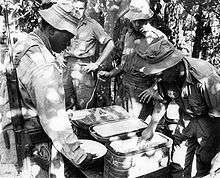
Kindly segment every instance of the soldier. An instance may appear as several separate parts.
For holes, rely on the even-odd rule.
[[[22,110],[25,120],[24,127],[29,130],[43,129],[51,141],[54,148],[72,163],[77,166],[78,166],[88,158],[86,152],[81,148],[76,136],[73,131],[66,112],[64,95],[64,91],[62,79],[62,70],[53,52],[59,53],[65,49],[70,44],[70,40],[77,34],[77,26],[79,17],[74,7],[71,3],[65,2],[67,3],[58,3],[47,9],[38,11],[42,19],[40,27],[29,34],[15,44],[14,51],[14,62],[16,66],[22,105]],[[33,145],[32,153],[24,161],[24,169],[22,172],[23,177],[49,177],[48,173],[45,169],[48,165],[40,163],[35,159],[34,154],[46,161],[50,161],[50,144],[46,143],[41,143],[44,139],[44,137],[40,137],[40,143]],[[5,154],[1,155],[1,162],[8,161],[14,162],[8,159],[13,157],[15,162],[15,155],[11,151],[15,149],[12,137],[13,134],[11,122],[5,116],[3,119],[3,132],[8,134],[10,142],[11,140],[10,150],[6,150]]]
[[[127,111],[135,117],[140,119],[145,120],[149,114],[151,114],[153,106],[152,99],[147,102],[141,100],[141,96],[145,94],[143,92],[154,84],[154,80],[152,78],[145,75],[140,71],[146,64],[144,58],[139,58],[136,52],[140,49],[147,47],[154,38],[161,37],[166,37],[163,33],[158,30],[150,25],[153,13],[150,9],[149,5],[147,1],[137,1],[137,5],[135,0],[133,1],[129,7],[129,11],[125,14],[124,18],[129,19],[131,23],[127,33],[126,33],[124,45],[123,55],[122,59],[121,64],[111,71],[110,72],[104,71],[100,71],[99,75],[102,79],[115,76],[122,73],[122,86],[120,90],[121,101],[116,101],[117,104],[121,104]],[[146,31],[146,27],[152,28]]]
[[[97,107],[97,103],[93,102],[96,93],[94,91],[97,86],[96,77],[95,72],[102,67],[102,65],[106,62],[107,58],[113,49],[114,45],[113,41],[110,36],[106,33],[100,24],[86,15],[87,0],[77,0],[72,3],[77,9],[80,15],[80,22],[77,28],[77,35],[73,39],[71,43],[71,47],[67,50],[67,54],[65,54],[67,62],[67,69],[64,75],[64,86],[67,100],[66,102],[67,108],[73,108],[74,105],[76,109],[83,109],[91,107]],[[99,53],[99,46],[104,47],[100,55]]]
[[[174,136],[174,144],[178,145],[185,140],[193,141],[196,145],[196,160],[197,170],[196,177],[201,177],[206,175],[209,173],[211,166],[211,161],[220,148],[219,132],[220,102],[220,93],[218,87],[220,84],[220,78],[217,69],[209,63],[205,61],[197,59],[187,58],[170,43],[165,39],[158,39],[147,48],[138,51],[139,57],[144,57],[146,61],[146,65],[142,70],[143,74],[154,77],[157,82],[157,86],[160,96],[164,99],[160,102],[156,102],[149,127],[143,132],[144,139],[151,139],[158,122],[165,113],[169,103],[173,101],[179,105],[180,119],[179,125]],[[213,160],[218,160],[218,156]],[[185,124],[180,124],[182,122]]]

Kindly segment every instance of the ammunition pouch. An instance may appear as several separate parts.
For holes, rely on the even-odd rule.
[[[40,128],[28,129],[25,130],[25,135],[27,135],[29,142],[30,143],[27,149],[28,153],[27,155],[29,154],[31,158],[31,160],[41,167],[41,168],[45,170],[49,170],[49,166],[51,155],[50,149],[51,145],[50,143],[52,143],[50,139],[46,133],[44,131],[42,127],[38,127]]]
[[[26,157],[30,157],[32,161],[39,165],[42,168],[46,170],[49,168],[50,158],[50,146],[52,142],[48,136],[44,131],[40,124],[34,124],[34,127],[29,127],[31,126],[26,127],[22,130],[23,134],[22,138],[17,138],[21,140],[22,146],[22,153],[16,152],[17,158],[17,160],[20,155],[24,155],[22,157],[23,160]],[[6,148],[11,150],[13,153],[13,145],[18,143],[10,143],[10,138],[14,136],[12,134],[11,136],[12,125],[10,124],[3,128],[3,134],[5,145]],[[38,117],[33,117],[35,118],[31,118],[31,120],[34,119],[38,122]],[[46,149],[48,151],[47,152],[46,156],[44,155]],[[14,132],[18,132],[16,131],[14,130]]]
[[[38,122],[37,124],[33,124],[36,126],[26,127],[25,125],[23,131],[25,135],[25,138],[20,138],[22,139],[25,146],[32,147],[36,145],[36,144],[45,143],[50,143],[51,141],[49,137],[44,131],[40,124],[39,124],[39,118],[37,117],[33,117],[29,119],[32,120],[36,120]],[[9,128],[11,127],[11,123],[3,128],[3,133],[5,144],[7,149],[10,149],[10,141],[9,136],[7,130],[11,130],[13,128]]]
[[[25,130],[25,134],[27,135],[31,146],[33,146],[37,144],[43,143],[47,143],[51,142],[50,138],[48,136],[44,131],[43,128],[39,127],[40,128],[26,129]]]

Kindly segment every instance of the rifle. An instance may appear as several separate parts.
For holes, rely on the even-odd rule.
[[[11,121],[13,128],[15,139],[16,146],[17,160],[16,167],[19,174],[23,165],[23,161],[26,155],[27,150],[28,146],[24,129],[24,119],[23,117],[21,107],[22,109],[21,101],[20,97],[21,97],[19,89],[18,80],[17,75],[16,68],[13,62],[13,57],[11,40],[10,35],[9,21],[8,14],[9,13],[8,4],[4,1],[5,2],[5,6],[3,12],[4,14],[7,40],[6,41],[8,49],[9,61],[9,67],[7,67],[6,72],[7,86],[9,102],[10,109],[11,115]],[[6,135],[6,140],[7,138],[8,142],[6,145],[6,147],[10,148],[10,143]],[[5,134],[4,137],[5,139]]]

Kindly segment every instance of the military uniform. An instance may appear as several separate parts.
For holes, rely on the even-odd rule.
[[[25,39],[15,44],[14,51],[14,56],[19,84],[22,102],[22,112],[25,119],[25,128],[30,130],[36,128],[43,129],[50,138],[56,149],[64,155],[71,161],[70,151],[68,143],[72,143],[78,139],[73,132],[72,127],[65,111],[65,107],[64,90],[62,80],[62,71],[51,49],[50,44],[47,38],[40,30],[37,30],[32,33],[28,34]],[[11,149],[9,150],[5,149],[5,154],[1,160],[7,163],[16,163],[15,145],[13,137],[12,126],[9,118],[5,112],[3,119],[3,131],[8,133],[11,141]],[[50,151],[49,146],[47,146],[48,152],[48,156],[50,156]],[[11,155],[12,160],[7,159],[7,155]],[[4,107],[9,110],[7,103]],[[9,153],[11,151],[14,153]]]
[[[177,93],[174,99],[180,108],[180,120],[176,131],[174,135],[176,144],[180,143],[184,140],[188,140],[188,153],[185,160],[185,176],[190,177],[191,170],[188,174],[188,168],[190,171],[190,165],[192,162],[194,155],[193,153],[196,149],[197,172],[197,176],[203,176],[210,172],[209,171],[211,166],[211,160],[219,150],[219,135],[217,129],[219,127],[220,105],[219,101],[220,95],[217,85],[218,86],[220,82],[220,78],[216,69],[210,64],[208,62],[197,59],[190,59],[186,58],[184,61],[184,65],[186,69],[186,78],[183,84],[183,87],[178,89],[178,85],[170,86],[161,82],[158,83],[160,94],[170,102],[170,98],[168,92],[171,91]],[[187,120],[190,123],[186,124]]]
[[[96,82],[96,76],[94,72],[87,73],[82,71],[83,66],[82,63],[89,63],[94,62],[98,59],[99,53],[100,45],[105,45],[111,40],[112,40],[110,36],[106,33],[99,23],[87,16],[79,23],[77,30],[77,34],[72,40],[71,45],[67,54],[71,56],[66,58],[67,62],[67,68],[64,74],[64,85],[67,101],[66,99],[66,104],[67,108],[73,108],[74,105],[78,109],[83,109],[87,107],[87,103],[92,99],[94,88],[97,87]],[[105,91],[105,95],[109,97],[110,91],[110,85]],[[94,103],[91,107],[98,107],[97,104],[99,103]],[[106,105],[110,105],[110,98],[106,103]],[[106,93],[109,92],[109,94]]]

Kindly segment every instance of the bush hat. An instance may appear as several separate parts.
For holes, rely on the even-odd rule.
[[[129,19],[131,21],[139,20],[146,19],[144,20],[152,18],[154,14],[152,10],[150,9],[149,2],[145,0],[132,0],[130,4],[129,9],[124,16],[124,17]]]
[[[55,28],[59,30],[65,30],[75,35],[76,35],[77,31],[77,26],[79,22],[79,15],[72,3],[70,1],[66,1],[66,2],[61,1],[53,5],[49,8],[44,10],[40,10],[39,13],[44,20],[46,21]]]
[[[184,55],[178,50],[173,46],[173,44],[166,39],[162,37],[155,40],[149,45],[145,46],[143,45],[139,48],[136,51],[138,55],[145,59],[146,63],[146,65],[140,70],[146,75],[155,74],[163,71],[171,67],[172,67],[181,61],[184,57]]]

